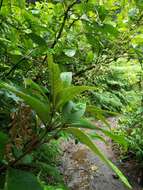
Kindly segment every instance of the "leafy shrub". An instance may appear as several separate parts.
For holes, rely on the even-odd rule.
[[[35,113],[35,117],[37,117],[37,123],[38,121],[42,122],[43,127],[41,129],[40,125],[35,126],[31,127],[31,130],[28,130],[28,134],[18,145],[14,140],[14,145],[11,138],[9,139],[6,134],[2,133],[0,138],[2,143],[1,150],[4,150],[8,140],[14,148],[18,151],[16,155],[11,152],[12,156],[7,162],[9,167],[4,163],[1,169],[1,172],[8,171],[8,176],[5,182],[9,189],[12,187],[16,188],[20,188],[20,185],[23,185],[23,176],[26,175],[26,179],[24,178],[26,182],[25,186],[35,190],[33,186],[38,189],[43,189],[37,181],[35,176],[27,172],[12,168],[18,167],[19,164],[25,164],[24,160],[36,149],[40,147],[44,144],[51,142],[51,140],[59,138],[61,131],[67,133],[71,134],[76,137],[80,141],[89,147],[93,152],[99,156],[101,160],[105,162],[109,167],[113,169],[124,183],[129,187],[131,187],[127,180],[121,172],[99,149],[92,141],[88,135],[83,132],[80,128],[87,128],[93,130],[100,130],[100,131],[114,140],[126,144],[123,138],[119,136],[116,138],[113,133],[108,130],[102,129],[93,125],[92,123],[83,117],[86,112],[101,119],[106,125],[107,123],[103,115],[103,111],[95,106],[90,106],[83,103],[79,103],[73,102],[74,98],[78,95],[85,91],[90,90],[94,90],[96,87],[86,86],[74,86],[71,84],[72,80],[72,73],[68,72],[61,73],[57,64],[53,63],[52,57],[49,54],[48,58],[49,80],[50,83],[49,88],[46,92],[48,92],[48,96],[45,94],[45,89],[32,81],[33,80],[25,79],[25,88],[11,84],[1,81],[0,83],[0,87],[9,91],[13,93],[25,102],[32,108]],[[40,163],[42,168],[48,170],[49,166],[42,163]],[[12,184],[12,180],[16,177],[15,184]],[[20,182],[16,185],[18,178]],[[6,155],[1,154],[2,158]],[[20,172],[20,176],[18,177],[18,172]],[[32,178],[29,182],[28,178]]]
[[[121,127],[121,131],[125,134],[126,137],[129,145],[128,147],[128,151],[126,153],[128,154],[129,152],[133,154],[133,155],[137,160],[142,162],[143,158],[143,111],[142,107],[137,107],[139,108],[135,108],[130,112],[125,115],[124,118],[121,119],[120,123]]]
[[[40,1],[33,0],[36,4],[28,4],[25,2],[33,2],[22,0],[2,0],[0,4],[0,30],[1,34],[0,41],[0,76],[3,81],[0,84],[2,94],[0,102],[2,106],[0,117],[2,120],[2,126],[0,134],[0,173],[3,179],[1,187],[9,190],[14,189],[40,190],[43,188],[40,183],[42,179],[38,179],[33,175],[33,166],[37,177],[40,170],[48,174],[47,171],[55,171],[49,175],[55,176],[56,171],[44,163],[48,161],[44,155],[48,155],[46,151],[37,158],[36,150],[44,149],[42,145],[60,137],[61,131],[72,134],[82,142],[89,146],[95,153],[115,171],[116,171],[121,179],[129,186],[127,181],[122,174],[100,151],[87,135],[82,132],[79,128],[87,128],[99,130],[115,140],[120,139],[109,131],[104,130],[97,128],[84,118],[85,110],[90,115],[94,116],[107,124],[106,120],[103,116],[103,110],[93,106],[89,106],[84,103],[77,103],[79,94],[89,90],[95,89],[88,86],[96,86],[96,93],[90,93],[94,96],[92,102],[100,103],[99,107],[114,110],[122,110],[122,104],[127,101],[123,94],[119,90],[127,90],[131,87],[124,82],[124,77],[119,76],[115,78],[119,72],[114,72],[114,76],[110,77],[106,69],[110,63],[115,62],[124,55],[127,59],[133,52],[132,46],[136,46],[138,42],[142,42],[142,28],[138,32],[134,26],[140,26],[140,13],[142,14],[140,3],[129,2],[124,7],[124,1],[114,2],[106,1],[103,5],[97,1],[90,1],[68,0]],[[63,71],[68,70],[73,72],[75,77],[93,69],[91,73],[83,76],[88,84],[85,86],[71,86],[71,73],[64,73],[60,74],[59,68]],[[47,64],[48,52],[53,54],[54,60],[58,65],[51,63]],[[35,158],[39,159],[39,170],[34,168],[37,167],[32,165]],[[50,149],[51,157],[54,158],[55,152]],[[130,57],[136,60],[136,54]],[[23,78],[32,78],[30,79],[25,79],[23,84]],[[82,79],[79,77],[79,84]],[[18,96],[21,100],[16,100]],[[85,100],[89,98],[84,97]]]

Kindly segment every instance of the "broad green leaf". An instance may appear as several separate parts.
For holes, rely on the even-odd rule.
[[[22,164],[31,164],[33,160],[33,158],[32,154],[30,154],[32,155],[28,154],[21,160]]]
[[[0,87],[8,90],[14,93],[19,97],[22,99],[35,111],[42,121],[46,123],[48,121],[49,117],[49,105],[47,101],[47,104],[45,100],[45,102],[40,101],[39,99],[34,97],[35,96],[30,95],[19,88],[17,88],[14,86],[7,83],[1,81],[0,83]]]
[[[49,73],[49,77],[51,88],[51,98],[53,102],[54,107],[55,106],[57,95],[61,89],[62,88],[62,84],[60,76],[60,72],[59,67],[57,64],[53,63],[53,59],[51,55],[49,55],[48,58],[48,65]]]
[[[98,52],[101,47],[101,42],[100,44],[99,39],[98,41],[96,36],[91,34],[91,35],[86,34],[86,37],[88,41],[94,48],[97,52]]]
[[[44,186],[44,190],[66,190],[68,189],[63,186],[53,186],[49,185],[47,186],[48,185]]]
[[[75,127],[88,129],[95,130],[98,128],[99,127],[97,127],[91,123],[86,119],[81,118],[79,121],[75,122],[74,121],[71,125]]]
[[[18,7],[23,9],[24,7],[25,9],[25,0],[13,0],[15,1],[14,4],[15,2],[18,6]]]
[[[97,126],[86,119],[83,119],[83,118],[78,121],[79,122],[72,123],[72,126],[81,128],[85,128],[93,130],[100,131],[105,135],[111,138],[111,139],[119,144],[123,145],[126,149],[127,147],[127,141],[126,141],[124,136],[123,135],[119,135],[114,133],[110,130],[107,130],[103,128],[99,127],[97,127]]]
[[[92,150],[96,155],[100,157],[100,159],[106,163],[119,177],[124,183],[125,185],[131,189],[132,188],[127,179],[119,169],[104,155],[96,145],[96,144],[92,142],[91,138],[85,134],[82,130],[81,130],[77,128],[71,127],[64,130],[69,133],[70,133],[74,136],[80,140],[80,142],[84,144]]]
[[[13,101],[16,101],[14,102],[19,103],[20,100],[22,100],[13,93],[11,92],[7,92],[5,93],[7,97],[13,99]]]
[[[24,83],[26,88],[28,87],[29,88],[33,91],[34,91],[35,94],[35,92],[44,96],[46,100],[47,98],[46,94],[45,96],[45,91],[49,91],[46,89],[41,87],[30,79],[24,79]]]
[[[110,127],[109,123],[108,122],[104,116],[104,111],[103,111],[100,109],[94,106],[87,106],[86,112],[88,112],[96,118],[100,120],[108,126]]]
[[[59,99],[58,104],[58,106],[62,106],[69,101],[74,99],[75,97],[83,92],[89,90],[87,91],[91,90],[95,90],[96,88],[97,87],[85,86],[75,86],[71,87],[68,87],[61,90],[58,95],[58,101]]]
[[[92,62],[94,58],[94,54],[93,51],[89,51],[87,54],[86,59],[86,63],[91,63]]]
[[[105,34],[109,34],[115,36],[115,38],[118,34],[118,32],[117,28],[116,28],[110,24],[104,24],[103,27],[103,32],[105,32]]]
[[[94,140],[94,139],[98,139],[103,142],[107,145],[108,144],[106,140],[100,135],[96,133],[91,133],[87,134]]]
[[[11,13],[12,9],[11,2],[8,0],[1,0],[0,2],[2,7],[1,7],[0,11],[2,15],[6,16]]]
[[[127,141],[126,141],[124,136],[123,135],[115,134],[115,133],[108,130],[107,130],[100,128],[98,129],[107,136],[111,138],[111,139],[119,144],[123,145],[126,149],[128,145]]]
[[[112,111],[105,110],[92,105],[88,105],[87,108],[86,112],[87,110],[87,112],[91,112],[91,114],[93,109],[93,115],[94,113],[94,109],[95,111],[95,112],[99,112],[100,113],[104,116],[109,115],[115,116],[119,116],[119,113]],[[107,118],[105,117],[104,117],[105,119]]]
[[[34,25],[35,26],[38,28],[40,23],[39,19],[32,15],[32,12],[31,14],[28,10],[27,12],[24,8],[24,10],[22,10],[22,15],[26,21],[30,24],[31,24],[32,29]]]
[[[31,173],[24,171],[16,169],[9,169],[7,173],[6,179],[5,186],[4,190],[43,190],[42,186],[40,184],[35,176]]]
[[[31,38],[33,42],[41,46],[46,46],[47,45],[45,40],[40,36],[34,33],[30,33],[28,34],[27,34],[29,38]]]
[[[64,51],[65,53],[65,55],[69,56],[67,57],[72,57],[76,54],[76,50],[74,49],[68,49]]]
[[[62,72],[60,75],[60,77],[62,81],[64,87],[67,87],[71,85],[72,81],[72,72]]]
[[[1,132],[0,133],[0,160],[2,160],[4,156],[5,145],[6,145],[8,141],[8,137],[5,133]]]
[[[77,104],[71,101],[70,101],[64,105],[63,110],[63,116],[65,121],[71,123],[69,122],[74,122],[79,121],[80,118],[84,115],[86,108],[86,104],[81,103],[77,103]]]
[[[97,9],[98,13],[99,16],[101,21],[103,22],[106,17],[108,14],[108,10],[106,10],[106,7],[102,5],[96,5],[95,8]]]
[[[143,10],[143,0],[135,0],[135,2],[138,8],[141,8],[139,9]]]

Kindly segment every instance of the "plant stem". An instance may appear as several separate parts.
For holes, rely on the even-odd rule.
[[[63,20],[60,28],[53,43],[52,42],[51,49],[53,49],[54,48],[58,41],[61,37],[65,24],[68,17],[68,13],[71,9],[77,2],[76,0],[75,2],[74,2],[70,5],[68,7],[64,14]],[[42,63],[44,63],[47,59],[47,53],[44,58]]]

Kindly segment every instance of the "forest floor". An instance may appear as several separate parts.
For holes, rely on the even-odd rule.
[[[77,144],[76,145],[74,140],[70,140],[62,143],[63,154],[62,158],[61,171],[64,177],[65,182],[68,187],[71,190],[122,190],[126,190],[129,188],[126,188],[113,171],[109,168],[93,153],[85,146],[79,143]],[[133,187],[133,190],[143,190],[143,187],[139,186],[137,182],[137,178],[138,174],[136,176],[137,168],[134,169],[135,165],[132,168],[132,163],[130,164],[129,162],[122,164],[121,163],[120,159],[115,152],[112,145],[113,145],[111,141],[107,137],[108,145],[107,145],[103,142],[96,140],[95,142],[105,155],[125,173]],[[114,128],[117,126],[117,119],[115,118],[109,118],[110,125]],[[101,125],[100,122],[99,125]]]

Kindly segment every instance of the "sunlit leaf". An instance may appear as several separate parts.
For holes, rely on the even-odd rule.
[[[62,72],[60,75],[60,77],[63,83],[63,86],[66,87],[70,86],[72,82],[72,72]]]
[[[53,62],[53,59],[51,55],[48,55],[48,65],[49,73],[49,77],[51,88],[51,98],[53,102],[54,106],[55,106],[57,95],[61,89],[62,88],[62,84],[60,76],[60,73],[59,66]]]
[[[81,103],[77,103],[77,104],[71,101],[68,102],[68,103],[64,105],[63,110],[63,116],[65,121],[68,122],[74,122],[79,121],[80,118],[84,115],[86,108],[86,104]]]
[[[72,57],[76,54],[76,50],[74,49],[68,49],[64,51],[65,53],[65,55],[69,56],[67,57]]]
[[[69,101],[72,100],[78,95],[85,91],[88,91],[97,89],[96,87],[86,86],[74,86],[72,87],[73,86],[62,89],[59,93],[58,96],[59,103],[58,101],[58,106],[62,106]]]
[[[99,120],[100,120],[108,126],[110,126],[110,125],[104,115],[104,111],[98,108],[99,107],[92,106],[88,105],[90,106],[87,106],[86,111]]]
[[[102,127],[97,126],[95,122],[95,124],[90,122],[88,119],[84,119],[82,118],[76,122],[73,122],[72,125],[73,126],[75,127],[89,129],[97,131],[95,132],[95,136],[98,131],[99,131],[103,133],[105,135],[111,138],[111,139],[119,144],[123,145],[126,149],[128,144],[124,136],[122,135],[116,134],[110,130],[107,130]]]

